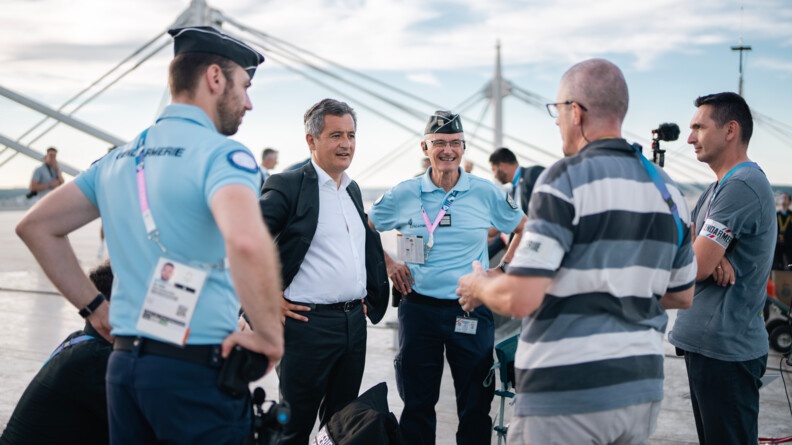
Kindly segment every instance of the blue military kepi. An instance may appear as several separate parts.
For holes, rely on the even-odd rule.
[[[453,114],[449,111],[445,111],[437,110],[429,119],[425,128],[424,134],[433,134],[438,133],[449,134],[462,133],[463,131],[461,120],[458,114]]]
[[[258,65],[265,61],[264,56],[246,44],[239,40],[224,34],[212,27],[199,26],[172,29],[167,32],[174,38],[174,55],[178,55],[183,53],[198,52],[215,54],[229,59],[238,64],[247,71],[252,80]]]

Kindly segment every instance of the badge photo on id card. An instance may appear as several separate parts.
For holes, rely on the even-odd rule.
[[[424,244],[422,236],[406,236],[402,234],[397,234],[397,258],[405,263],[424,264]]]
[[[207,272],[166,258],[160,258],[154,269],[143,306],[136,325],[137,329],[174,344],[185,345],[189,333],[189,327],[198,299],[207,276]]]

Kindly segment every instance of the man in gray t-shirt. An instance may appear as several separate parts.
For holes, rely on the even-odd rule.
[[[34,170],[29,188],[30,192],[30,197],[38,195],[41,198],[55,188],[63,184],[64,180],[57,161],[57,148],[49,147],[45,156],[43,164]]]
[[[694,102],[698,108],[691,122],[688,143],[692,144],[699,161],[706,162],[717,176],[718,182],[711,185],[700,198],[693,212],[695,240],[694,249],[698,268],[693,306],[688,310],[680,310],[669,337],[670,342],[684,353],[699,440],[700,444],[745,444],[758,442],[758,419],[760,379],[765,372],[768,349],[768,341],[762,316],[766,284],[772,263],[776,232],[774,197],[769,182],[759,167],[747,158],[747,149],[752,131],[752,118],[748,106],[738,94],[720,93],[699,98]]]

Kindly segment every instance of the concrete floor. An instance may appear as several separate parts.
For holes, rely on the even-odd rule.
[[[23,213],[16,211],[0,211],[0,305],[3,309],[0,313],[0,428],[4,427],[25,387],[61,339],[83,325],[75,309],[56,293],[25,247],[13,233],[13,228]],[[665,379],[665,396],[657,429],[649,443],[654,445],[695,444],[697,439],[691,410],[684,361],[673,356],[673,348],[666,342]],[[398,418],[403,406],[397,394],[392,363],[395,352],[394,331],[386,326],[396,320],[396,311],[391,308],[383,322],[368,329],[368,356],[362,388],[366,389],[382,381],[388,383],[390,408]],[[762,390],[759,423],[760,436],[769,437],[792,435],[792,422],[785,389],[781,379],[775,379]],[[457,425],[453,386],[447,365],[438,406],[438,445],[453,444]],[[98,263],[97,253],[99,246],[99,223],[95,222],[73,234],[70,238],[82,264],[86,270]],[[270,398],[277,398],[277,378],[273,373],[255,384],[264,388]],[[779,374],[780,355],[770,353],[768,375]],[[499,400],[496,396],[491,412],[493,417],[498,416]],[[789,368],[784,363],[783,372],[786,381],[790,380]],[[511,417],[511,407],[507,405],[506,420]],[[497,437],[493,434],[493,444],[497,443]]]

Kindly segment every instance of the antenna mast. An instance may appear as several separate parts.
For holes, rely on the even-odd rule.
[[[494,148],[502,146],[502,104],[503,94],[502,90],[503,82],[501,69],[500,52],[500,42],[497,40],[496,47],[496,57],[495,76],[492,83],[492,94],[494,121]]]
[[[743,44],[742,38],[740,38],[740,46],[732,46],[731,49],[733,51],[739,51],[740,54],[739,59],[739,75],[738,94],[743,97],[743,52],[752,50],[751,46],[747,46]]]
[[[740,54],[739,59],[739,75],[738,94],[743,97],[743,52],[753,50],[750,46],[743,45],[743,39],[741,34],[739,41],[741,43],[737,46],[732,46],[731,49],[733,51],[739,51]],[[742,22],[744,9],[744,5],[741,5],[740,12],[740,32],[742,35]]]

